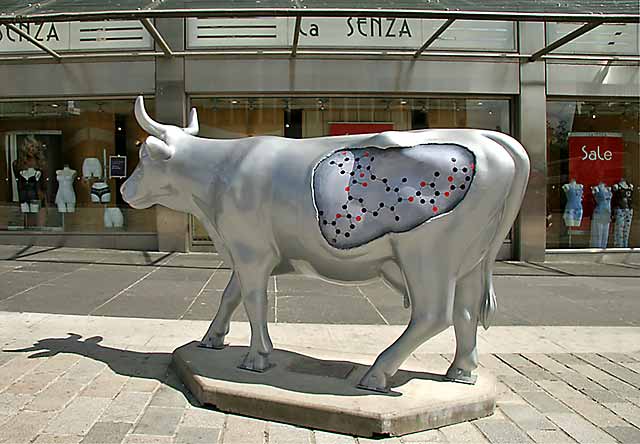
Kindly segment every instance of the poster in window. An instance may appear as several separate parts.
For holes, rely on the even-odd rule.
[[[127,164],[126,160],[126,156],[109,156],[109,178],[125,178],[127,169],[126,168]]]

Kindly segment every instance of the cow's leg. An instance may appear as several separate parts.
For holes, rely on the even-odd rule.
[[[455,282],[451,276],[444,261],[440,261],[438,257],[424,257],[418,249],[412,246],[407,251],[398,249],[397,253],[406,281],[411,302],[412,310],[410,322],[401,336],[377,358],[374,364],[361,380],[359,387],[376,391],[388,392],[388,379],[395,374],[400,366],[415,349],[430,338],[447,328],[451,323]]]
[[[200,346],[209,348],[220,349],[224,347],[224,337],[228,334],[232,315],[240,304],[242,300],[239,279],[234,271],[223,293],[219,308],[215,317],[211,323],[208,330],[202,340]]]
[[[478,360],[476,344],[477,334],[478,316],[483,293],[482,263],[471,272],[459,280],[456,285],[453,318],[456,340],[456,352],[454,360],[447,372],[447,378],[460,382],[471,383],[475,382],[475,376],[471,373],[477,368]]]
[[[244,306],[251,326],[251,338],[249,351],[239,367],[243,369],[260,372],[267,370],[269,367],[269,355],[273,349],[273,345],[269,336],[267,322],[268,305],[267,300],[267,287],[270,274],[274,266],[266,267],[261,264],[255,264],[255,267],[247,267],[237,271],[238,273]]]
[[[396,290],[401,295],[403,296],[403,302],[404,308],[409,308],[410,304],[410,300],[402,272],[397,263],[390,261],[386,261],[381,268],[381,273],[387,285]]]

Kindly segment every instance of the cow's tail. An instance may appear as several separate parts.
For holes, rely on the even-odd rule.
[[[525,149],[517,140],[504,134],[496,132],[485,132],[485,136],[502,146],[510,155],[514,163],[514,171],[512,184],[505,198],[504,205],[497,230],[482,264],[483,288],[483,300],[480,312],[480,321],[486,330],[491,324],[497,305],[496,297],[493,284],[493,269],[496,258],[502,245],[518,214],[526,189],[529,177],[530,167],[530,161]]]

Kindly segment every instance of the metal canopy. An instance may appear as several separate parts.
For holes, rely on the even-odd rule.
[[[624,0],[605,2],[598,0],[575,0],[559,2],[555,0],[495,0],[487,3],[474,0],[423,0],[419,1],[375,0],[350,5],[344,9],[342,1],[318,0],[192,0],[188,1],[166,0],[79,0],[45,0],[39,3],[28,3],[12,0],[0,0],[0,24],[22,35],[12,23],[111,20],[139,20],[163,52],[133,52],[131,56],[186,56],[255,54],[255,51],[173,51],[150,19],[172,17],[227,18],[296,17],[293,44],[287,51],[258,51],[262,55],[268,55],[296,57],[301,51],[298,47],[302,17],[372,17],[438,19],[447,20],[427,40],[422,46],[413,51],[386,51],[387,57],[391,53],[401,57],[410,55],[414,58],[429,55],[479,57],[514,57],[527,61],[552,58],[568,58],[630,61],[639,62],[640,56],[572,56],[552,55],[548,53],[604,23],[640,23],[640,2],[636,0]],[[425,51],[456,20],[487,20],[557,22],[582,22],[581,27],[532,54],[503,54],[487,52],[455,51],[426,53]],[[23,37],[58,61],[68,59],[109,57],[109,54],[84,53],[61,54],[24,34]],[[339,52],[311,50],[306,54],[337,54]],[[37,59],[43,56],[23,56],[16,59]]]

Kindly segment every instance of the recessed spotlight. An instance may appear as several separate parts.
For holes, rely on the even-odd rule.
[[[596,119],[596,114],[592,114],[592,119]]]
[[[403,99],[401,99],[400,102],[401,105],[406,105],[407,103],[407,101]]]
[[[483,102],[479,101],[481,102],[477,102],[477,105],[482,106],[483,104]]]
[[[53,108],[58,108],[59,106],[58,104],[54,103],[53,103],[49,105]]]
[[[289,122],[288,124],[287,122],[285,125],[286,128],[289,128],[290,126]]]
[[[231,103],[234,104],[238,104],[238,100],[231,100]]]

